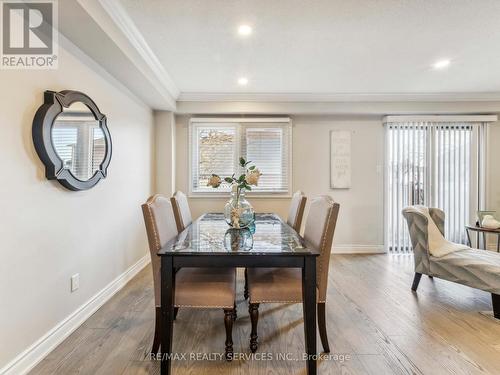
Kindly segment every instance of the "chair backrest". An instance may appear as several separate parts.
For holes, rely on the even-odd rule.
[[[287,222],[290,226],[294,228],[296,232],[300,232],[304,210],[307,198],[301,191],[298,191],[293,194],[290,206],[288,215]]]
[[[186,195],[182,191],[177,191],[171,198],[172,205],[177,226],[177,229],[179,233],[192,223],[192,218],[191,213]]]
[[[412,207],[408,207],[403,209],[402,213],[407,222],[408,228],[413,249],[415,271],[417,272],[426,274],[430,272],[429,246],[428,241],[428,220],[426,216],[413,210]],[[442,235],[445,235],[444,229],[445,213],[441,210],[437,208],[429,208],[429,215],[435,223]]]
[[[304,238],[309,245],[320,251],[320,255],[317,261],[317,284],[319,293],[318,298],[318,302],[326,302],[326,297],[328,280],[329,264],[333,238],[337,221],[339,209],[339,204],[334,202],[332,198],[328,196],[319,196],[312,200],[305,227]]]
[[[170,201],[167,197],[160,195],[154,195],[148,199],[146,203],[142,205],[142,208],[150,250],[154,284],[155,300],[156,307],[160,305],[160,267],[161,261],[157,253],[166,243],[178,234],[175,219]]]

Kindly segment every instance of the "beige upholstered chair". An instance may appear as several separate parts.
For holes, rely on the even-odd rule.
[[[174,213],[177,226],[177,229],[179,233],[192,223],[192,218],[191,213],[186,195],[182,191],[178,191],[171,197],[171,201]]]
[[[312,200],[306,224],[304,236],[307,246],[319,250],[320,254],[317,261],[317,288],[318,325],[323,348],[326,353],[330,352],[327,336],[326,326],[325,307],[327,292],[330,253],[339,210],[339,204],[334,202],[329,196],[321,196]],[[302,303],[302,276],[301,269],[273,268],[248,268],[249,306],[249,311],[252,325],[250,345],[250,349],[255,352],[258,346],[257,326],[258,320],[258,310],[260,303]]]
[[[300,191],[298,191],[293,194],[290,206],[288,215],[287,222],[295,231],[299,233],[301,228],[302,220],[306,203],[307,197]]]
[[[232,331],[232,324],[236,316],[234,308],[236,283],[236,268],[221,269],[189,268],[183,268],[176,271],[175,290],[175,308],[177,313],[179,307],[194,308],[220,308],[224,310],[224,319],[226,331],[226,340],[225,344],[226,358],[230,359],[233,352]],[[160,195],[154,195],[142,206],[151,256],[151,261],[153,272],[156,312],[156,318],[155,335],[152,350],[153,354],[159,351],[159,335],[161,319],[160,302],[160,257],[156,254],[166,243],[178,234],[171,203],[168,198]]]
[[[300,190],[293,194],[290,206],[287,220],[287,224],[291,226],[297,233],[300,233],[301,226],[305,207],[307,198]],[[249,295],[248,292],[248,272],[245,268],[244,275],[245,280],[244,291],[244,297],[246,301]]]

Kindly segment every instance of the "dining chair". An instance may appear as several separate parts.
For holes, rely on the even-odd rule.
[[[330,352],[327,336],[326,323],[326,304],[329,264],[331,250],[339,209],[339,204],[334,202],[330,196],[321,196],[312,200],[305,228],[304,239],[307,247],[318,250],[320,254],[317,259],[317,307],[319,332],[325,354]],[[248,268],[249,306],[249,312],[251,320],[250,350],[254,353],[258,347],[257,327],[259,315],[259,307],[261,303],[285,303],[289,304],[302,303],[302,273],[300,268]]]
[[[300,190],[293,194],[290,206],[288,215],[287,222],[297,233],[300,233],[301,226],[305,207],[307,198]]]
[[[192,223],[192,216],[187,197],[182,191],[176,191],[170,199],[172,206],[176,223],[177,229],[179,233]],[[234,313],[235,319],[237,314],[236,309],[236,303],[234,306]]]
[[[185,229],[189,225],[192,223],[192,217],[187,197],[182,191],[178,191],[171,197],[171,201],[178,231],[179,233]]]
[[[226,334],[225,349],[226,359],[231,361],[233,352],[232,327],[235,316],[234,306],[235,302],[236,280],[236,268],[183,268],[178,270],[175,275],[175,297],[174,305],[177,312],[179,307],[186,308],[218,308],[223,309]],[[152,353],[158,353],[160,342],[160,334],[162,319],[160,305],[160,285],[161,280],[160,271],[160,257],[156,255],[164,245],[178,234],[171,203],[168,198],[161,195],[154,195],[148,199],[146,203],[142,205],[142,209],[145,222],[150,251],[153,274],[156,314],[155,332]]]
[[[291,226],[297,233],[300,233],[301,226],[305,207],[307,199],[303,192],[299,190],[293,194],[290,206],[287,220],[287,224]],[[248,288],[248,272],[245,267],[244,275],[244,279],[245,283],[244,288],[244,299],[247,300],[249,295]]]

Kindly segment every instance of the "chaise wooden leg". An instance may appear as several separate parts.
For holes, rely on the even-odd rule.
[[[226,333],[225,348],[225,357],[227,362],[232,361],[233,357],[233,348],[232,331],[234,314],[234,310],[232,309],[224,309],[224,321]]]
[[[244,273],[245,284],[244,285],[244,299],[247,300],[249,296],[248,287],[248,281],[247,268],[245,268]]]
[[[421,279],[422,275],[421,273],[415,273],[414,279],[413,282],[411,289],[414,291],[417,291],[418,286]]]
[[[233,320],[234,322],[237,318],[237,310],[236,303],[234,303],[233,316]]]
[[[160,329],[161,319],[161,309],[158,305],[155,309],[155,329],[154,338],[151,351],[151,354],[156,354],[159,352],[160,344],[160,335],[161,327]]]
[[[258,308],[259,310],[259,304],[257,303],[250,303],[249,306],[249,313],[251,320],[251,328],[250,345],[250,349],[254,354],[257,350],[258,346],[257,323],[258,324],[259,313]]]
[[[174,307],[174,320],[176,320],[179,309],[179,307]]]
[[[318,326],[321,340],[323,348],[325,353],[330,353],[330,350],[327,336],[326,321],[326,308],[325,303],[318,303],[317,306],[318,322]]]
[[[493,313],[495,318],[500,319],[500,295],[499,295],[492,293],[492,299]]]

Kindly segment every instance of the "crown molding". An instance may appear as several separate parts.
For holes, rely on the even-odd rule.
[[[176,101],[180,94],[180,91],[153,51],[120,2],[115,0],[77,0],[80,5],[92,18],[96,23],[126,57],[134,67],[138,70],[145,80],[157,94],[163,103],[159,109],[175,110],[176,106]]]
[[[104,9],[119,28],[141,57],[142,57],[143,61],[155,75],[158,80],[175,100],[181,95],[179,90],[171,77],[147,43],[143,36],[130,17],[119,1],[113,0],[99,0],[99,1]]]
[[[220,93],[198,92],[182,92],[177,100],[180,102],[437,102],[462,102],[485,101],[500,101],[500,92],[481,92],[459,93],[240,93],[236,92]]]

